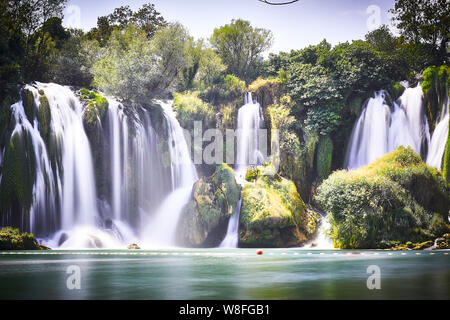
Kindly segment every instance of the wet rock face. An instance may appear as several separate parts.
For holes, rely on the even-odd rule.
[[[228,165],[224,164],[217,168],[215,172],[209,177],[200,179],[194,184],[192,194],[192,199],[184,208],[178,225],[177,240],[180,245],[191,247],[213,247],[219,245],[225,234],[228,221],[235,210],[240,198],[241,188],[235,179],[234,172]]]
[[[242,196],[242,204],[240,221],[239,244],[240,247],[286,247],[299,246],[312,237],[315,232],[316,227],[311,224],[311,218],[308,214],[305,204],[299,195],[293,182],[277,175],[272,176],[261,176],[257,178],[255,182],[247,184],[243,189]]]

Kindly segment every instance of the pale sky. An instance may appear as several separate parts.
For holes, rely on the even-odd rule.
[[[64,26],[80,27],[84,30],[88,30],[96,25],[97,17],[109,14],[117,7],[128,5],[134,10],[139,9],[143,4],[151,2],[167,21],[177,21],[183,24],[195,38],[209,38],[214,29],[228,23],[233,19],[241,18],[250,21],[253,26],[264,28],[271,30],[274,36],[274,43],[270,51],[276,53],[280,51],[288,52],[292,49],[299,49],[318,43],[324,39],[334,45],[342,42],[363,39],[365,34],[372,28],[382,24],[390,24],[390,16],[387,11],[394,6],[394,0],[301,0],[294,4],[283,6],[271,6],[255,0],[128,0],[69,0],[65,15]],[[280,2],[283,0],[271,0]]]

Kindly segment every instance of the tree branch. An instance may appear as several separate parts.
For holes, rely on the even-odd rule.
[[[271,2],[267,0],[257,0],[259,1],[269,5],[286,5],[294,3],[299,1],[300,0],[295,0],[284,2],[279,2],[277,3]]]

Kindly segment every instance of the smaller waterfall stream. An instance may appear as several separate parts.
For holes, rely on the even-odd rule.
[[[237,149],[235,170],[237,182],[242,185],[245,184],[245,177],[248,167],[252,165],[256,166],[260,164],[265,160],[260,150],[260,142],[259,129],[261,129],[264,120],[263,118],[260,104],[252,99],[252,95],[249,91],[245,97],[245,104],[239,109],[237,123],[238,130],[237,137]],[[234,213],[230,218],[228,225],[226,236],[219,246],[225,248],[236,248],[238,245],[239,233],[238,235],[240,212],[242,200],[241,198]]]
[[[437,168],[441,168],[442,164],[442,160],[444,155],[449,129],[449,100],[447,96],[445,107],[437,123],[431,139],[429,151],[426,161],[428,165],[433,166]]]
[[[183,208],[190,199],[193,185],[198,179],[197,171],[191,159],[189,149],[182,129],[172,108],[172,103],[162,102],[161,103],[168,125],[168,139],[171,164],[172,191],[167,197],[149,220],[148,225],[143,236],[144,245],[148,247],[158,247],[171,246],[175,245],[176,237],[176,230],[179,218]]]
[[[376,92],[375,96],[369,99],[360,116],[356,122],[351,136],[344,166],[349,169],[355,169],[368,164],[388,153],[393,151],[402,145],[411,147],[418,155],[426,156],[426,146],[430,144],[430,139],[428,122],[424,111],[422,90],[420,83],[415,87],[411,87],[407,88],[399,99],[393,103],[393,108],[389,107],[386,102],[386,92],[382,91]],[[442,159],[443,152],[436,152],[433,147],[428,150],[428,158],[431,159],[435,156]],[[430,160],[431,164],[436,162]],[[439,168],[440,164],[435,166]],[[445,149],[445,142],[443,145]]]

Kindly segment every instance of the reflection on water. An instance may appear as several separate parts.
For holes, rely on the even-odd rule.
[[[204,250],[175,249],[171,250],[131,251],[118,250],[98,251],[0,252],[0,299],[450,299],[450,251],[433,251],[411,252],[312,250],[286,249],[267,249],[262,256],[257,256],[252,249],[212,249]],[[81,290],[70,290],[66,288],[67,268],[72,264],[81,268]],[[368,290],[366,284],[368,276],[366,268],[370,265],[378,265],[381,270],[381,290]]]

